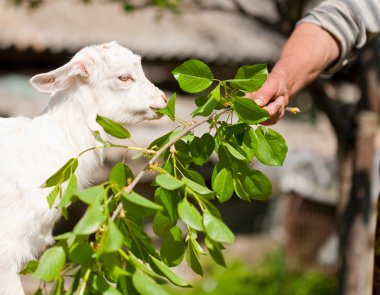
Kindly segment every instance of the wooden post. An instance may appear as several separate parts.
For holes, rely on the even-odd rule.
[[[354,150],[352,156],[346,159],[353,158],[353,169],[351,170],[348,162],[344,163],[343,170],[343,176],[342,183],[348,184],[347,177],[351,177],[351,188],[346,187],[342,187],[342,197],[339,206],[339,210],[341,214],[340,225],[341,242],[340,246],[341,256],[340,274],[338,290],[338,294],[343,295],[372,295],[374,245],[374,239],[376,223],[377,209],[377,198],[371,197],[371,184],[373,168],[374,142],[378,124],[377,123],[378,118],[376,113],[370,112],[361,112],[358,116],[358,125]],[[346,192],[350,189],[350,193]]]

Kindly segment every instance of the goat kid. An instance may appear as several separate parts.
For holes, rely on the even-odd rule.
[[[90,130],[98,130],[104,138],[108,137],[95,121],[97,113],[125,125],[161,117],[154,111],[166,107],[165,95],[147,79],[142,69],[140,57],[115,42],[105,44],[87,47],[78,52],[67,64],[53,71],[31,77],[31,84],[40,92],[52,94],[47,108],[41,115],[33,119],[25,118],[0,118],[0,153],[2,157],[0,164],[0,295],[17,295],[24,294],[18,273],[24,263],[37,257],[47,246],[54,242],[51,233],[54,224],[60,216],[59,209],[49,209],[46,197],[50,190],[39,188],[42,183],[62,166],[68,159],[76,156],[82,151],[97,144]],[[88,185],[94,172],[103,162],[103,150],[95,150],[80,157],[76,174],[80,188]]]

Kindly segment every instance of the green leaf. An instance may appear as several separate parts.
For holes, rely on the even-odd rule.
[[[151,257],[152,261],[154,265],[158,268],[160,272],[174,284],[178,286],[183,287],[189,286],[189,283],[188,283],[182,278],[171,270],[169,267],[159,260],[152,256]]]
[[[124,199],[137,205],[142,207],[154,210],[160,210],[164,209],[159,205],[136,193],[135,192],[125,193],[127,192],[122,192],[122,195]]]
[[[76,193],[78,188],[78,182],[76,177],[75,174],[71,174],[73,175],[71,176],[66,189],[60,202],[59,207],[62,208],[67,208],[71,203],[73,197]]]
[[[230,243],[234,242],[234,235],[229,228],[225,225],[223,221],[217,218],[212,215],[207,211],[205,211],[203,217],[203,222],[207,235],[213,240],[222,243]]]
[[[51,281],[59,277],[60,273],[64,267],[66,255],[64,249],[61,246],[55,247],[49,249],[45,251],[41,258],[40,258],[38,266],[36,270],[33,274],[34,277],[45,281]]]
[[[218,105],[218,101],[215,98],[211,97],[210,97],[207,102],[203,105],[198,107],[191,113],[192,117],[200,116],[204,116],[205,117],[210,116],[212,112],[216,107]]]
[[[117,138],[122,139],[130,138],[130,134],[128,130],[127,130],[120,124],[112,120],[102,116],[98,115],[97,114],[96,121],[102,128],[103,128],[105,132]]]
[[[101,143],[105,146],[109,146],[109,143],[104,140],[101,136],[99,131],[97,130],[91,130],[91,132],[94,137],[97,141]]]
[[[242,173],[237,173],[239,174],[234,175],[234,183],[235,191],[239,197],[243,199],[248,201],[252,199],[263,200],[267,199],[271,195],[272,191],[272,186],[270,181],[264,174],[259,171],[255,170],[249,170],[243,171],[242,169]]]
[[[170,140],[170,136],[175,132],[171,131],[169,133],[165,134],[162,136],[154,140],[148,147],[148,149],[153,149],[157,150],[161,148],[163,146]]]
[[[73,230],[75,234],[86,235],[90,234],[96,231],[102,223],[104,219],[103,212],[103,211],[100,205],[90,205],[86,211],[84,215],[80,220],[75,226]]]
[[[250,125],[257,124],[258,124],[267,120],[270,118],[269,113],[264,109],[263,109],[256,104],[253,100],[243,97],[236,97],[233,101],[233,107],[236,113],[240,120]]]
[[[112,220],[109,220],[108,227],[108,229],[104,232],[105,236],[103,244],[104,250],[106,252],[115,252],[119,249],[120,249],[123,243],[124,238],[123,235],[115,224]]]
[[[191,93],[195,93],[200,92],[208,88],[212,83],[214,77],[209,67],[204,63],[198,60],[192,59],[185,62],[172,71],[175,78],[178,82],[182,90]]]
[[[41,188],[51,187],[64,182],[70,178],[71,176],[75,171],[78,165],[78,160],[77,158],[73,158],[69,160],[57,171],[57,172],[48,179],[46,180],[44,184],[41,185]]]
[[[205,244],[207,247],[210,255],[216,263],[224,267],[226,267],[226,263],[222,252],[222,246],[217,242],[211,240],[206,237],[205,240]]]
[[[172,267],[179,265],[182,261],[184,256],[185,250],[185,241],[182,232],[177,226],[173,226],[168,233],[164,239],[161,246],[160,253],[162,259],[167,265]]]
[[[108,295],[122,295],[122,293],[121,293],[107,282],[103,276],[98,274],[94,274],[91,279],[91,284],[93,289],[97,291],[98,291],[97,294]]]
[[[90,187],[86,189],[76,193],[76,196],[82,201],[87,204],[91,205],[96,203],[100,203],[103,200],[107,193],[105,189],[102,185],[97,185],[99,186]]]
[[[131,170],[126,164],[122,162],[117,164],[112,168],[109,176],[109,180],[114,183],[118,184],[119,188],[121,189],[129,184],[129,182],[133,180],[134,178],[133,172]]]
[[[203,276],[203,269],[199,259],[199,255],[197,251],[196,252],[196,247],[193,243],[193,241],[194,240],[190,239],[188,241],[188,246],[187,250],[186,259],[188,264],[194,272],[202,276]]]
[[[34,260],[32,260],[28,262],[19,273],[20,274],[25,275],[33,273],[37,269],[38,265],[38,261]]]
[[[162,237],[163,236],[168,232],[171,227],[175,225],[175,222],[170,219],[170,217],[165,214],[161,211],[158,211],[155,215],[153,219],[152,228],[155,234]]]
[[[194,192],[198,194],[208,198],[212,198],[214,194],[213,191],[212,191],[206,187],[195,182],[185,177],[183,177],[182,180],[186,185],[189,188]]]
[[[61,189],[61,187],[59,186],[57,186],[53,188],[47,197],[48,205],[49,203],[49,208],[52,208],[57,197],[58,193],[60,193]]]
[[[88,242],[83,242],[85,243],[77,243],[73,245],[70,249],[69,256],[70,261],[77,264],[81,265],[85,267],[89,267],[91,265],[92,259],[93,250],[92,249]]]
[[[244,152],[245,151],[241,150],[240,151],[226,142],[222,143],[222,144],[228,151],[230,155],[231,155],[238,160],[245,161],[247,161],[246,156],[247,155],[243,154]]]
[[[264,64],[255,64],[257,65],[246,66],[242,66],[238,71],[233,80],[227,80],[230,84],[233,87],[243,91],[252,92],[257,90],[263,85],[267,78],[268,74],[267,66]]]
[[[262,163],[266,165],[275,166],[281,166],[285,159],[288,149],[288,148],[284,139],[282,136],[272,129],[266,127],[260,126],[255,131],[258,140],[258,144],[256,154],[256,158]]]
[[[257,137],[253,129],[251,128],[249,128],[245,131],[242,143],[242,147],[248,158],[249,162],[251,162],[256,153],[257,149],[258,141]]]
[[[155,199],[156,203],[162,205],[164,209],[163,212],[164,213],[169,217],[172,222],[176,222],[178,218],[177,209],[178,203],[180,202],[180,198],[177,191],[169,191],[162,188],[157,188],[156,192],[155,193]]]
[[[179,180],[171,175],[164,173],[166,174],[161,174],[156,177],[155,181],[163,188],[169,190],[176,190],[183,186],[185,184]]]
[[[221,98],[220,88],[220,84],[218,84],[211,92],[212,97],[216,99],[215,100],[219,101]]]
[[[142,295],[169,295],[166,290],[147,275],[138,269],[133,275],[132,277],[132,281],[134,286],[138,292]]]
[[[198,231],[203,231],[202,217],[194,205],[190,204],[186,198],[179,203],[178,207],[178,211],[179,215],[183,222],[184,222],[192,228]]]
[[[217,194],[219,201],[223,203],[227,201],[232,197],[233,193],[233,180],[231,172],[225,168],[223,168],[216,176],[214,181],[212,184],[213,189]]]
[[[194,137],[189,146],[190,148],[190,153],[193,158],[193,162],[198,165],[201,166],[206,162],[208,161],[214,150],[215,146],[215,142],[213,137],[209,133],[205,133],[201,138],[198,137]]]
[[[168,116],[173,122],[175,119],[175,111],[176,97],[176,93],[174,93],[169,100],[166,107],[162,109],[157,110],[157,112]]]

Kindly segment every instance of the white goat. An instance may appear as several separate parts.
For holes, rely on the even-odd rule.
[[[88,47],[81,50],[65,65],[53,71],[35,76],[29,81],[39,91],[51,94],[51,99],[44,113],[34,119],[24,118],[0,118],[0,154],[2,158],[0,162],[0,295],[15,295],[24,294],[18,273],[25,262],[37,257],[53,241],[51,233],[54,224],[61,214],[58,209],[49,209],[46,197],[50,189],[40,189],[40,185],[69,159],[76,156],[82,151],[97,144],[90,130],[99,130],[103,137],[107,136],[95,122],[96,115],[100,114],[122,124],[133,124],[145,119],[155,119],[159,117],[154,110],[166,107],[165,95],[146,78],[142,69],[140,57],[115,42]],[[79,159],[79,165],[75,173],[80,187],[87,185],[95,169],[103,162],[103,150],[97,150],[86,154]]]

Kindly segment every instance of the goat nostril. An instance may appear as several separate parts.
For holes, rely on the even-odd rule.
[[[169,102],[168,101],[167,97],[165,95],[161,95],[161,96],[165,103]]]

